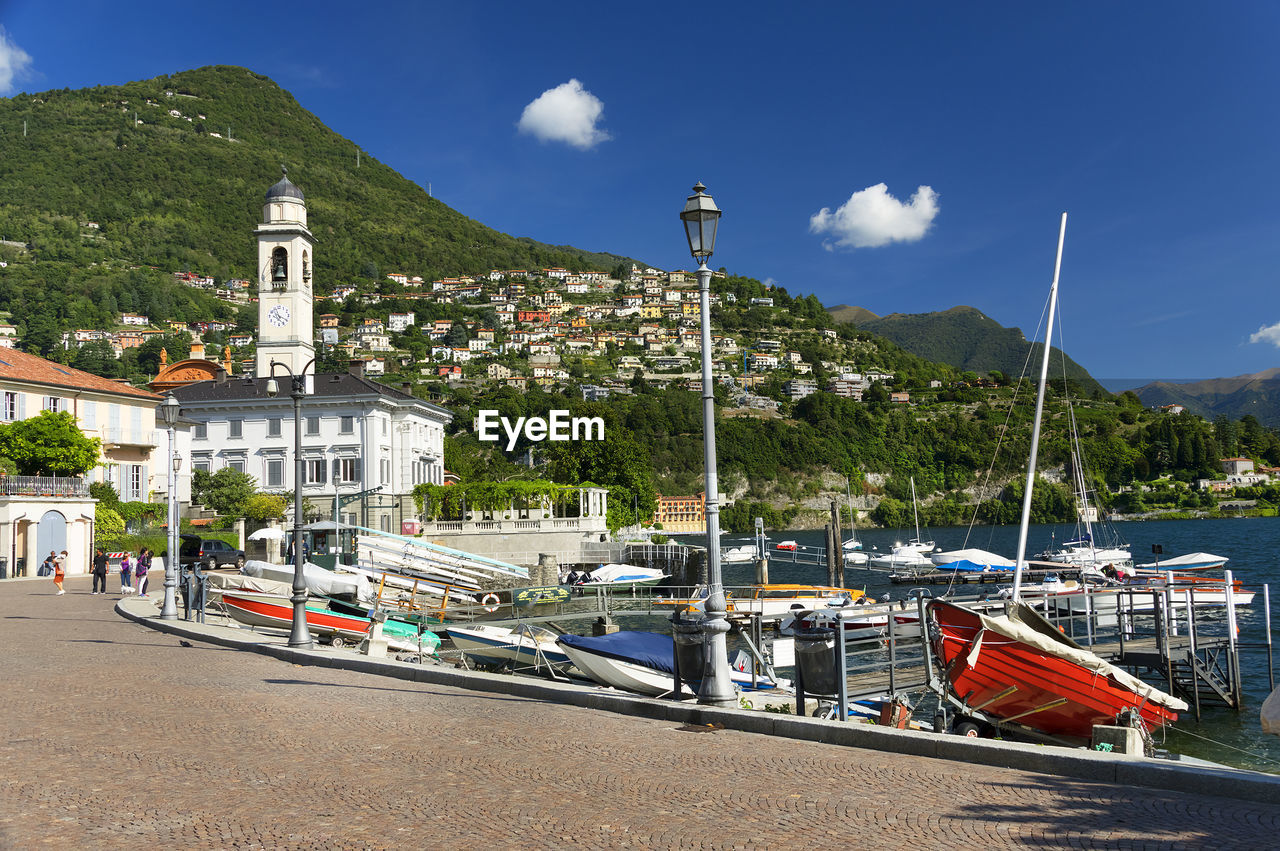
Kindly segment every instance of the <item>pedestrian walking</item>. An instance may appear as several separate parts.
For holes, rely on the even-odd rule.
[[[140,552],[134,568],[135,575],[137,579],[137,592],[140,599],[147,599],[148,575],[152,559],[152,554],[150,548],[143,548]]]
[[[58,560],[56,551],[51,551],[49,555],[42,564],[38,571],[38,576],[52,576],[55,585],[58,590],[55,595],[59,595],[64,593],[63,582],[65,575],[59,568]]]
[[[108,560],[104,550],[100,547],[96,549],[92,565],[93,583],[93,587],[92,594],[106,594],[106,580],[108,572]]]
[[[131,558],[130,553],[125,552],[122,557],[120,568],[121,586],[121,596],[128,596],[134,592],[132,581],[133,564]]]
[[[63,584],[65,577],[65,550],[62,557],[55,557],[53,565],[53,580],[55,585],[58,589],[55,595],[61,595],[65,593],[65,589],[63,588]]]

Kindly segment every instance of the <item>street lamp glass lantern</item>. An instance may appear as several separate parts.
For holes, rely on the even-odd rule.
[[[162,417],[167,427],[173,427],[177,421],[180,408],[180,404],[174,395],[170,392],[161,406]]]
[[[266,392],[269,397],[274,397],[278,395],[279,389],[277,381],[273,377],[268,380],[266,387]]]
[[[718,224],[721,212],[710,195],[705,194],[705,186],[699,182],[693,188],[695,194],[688,197],[685,207],[681,214],[685,227],[691,255],[702,263],[713,254]]]

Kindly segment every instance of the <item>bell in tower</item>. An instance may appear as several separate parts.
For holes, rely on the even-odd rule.
[[[272,283],[277,287],[283,287],[287,281],[288,277],[287,268],[287,253],[283,247],[276,247],[272,253],[271,276]]]

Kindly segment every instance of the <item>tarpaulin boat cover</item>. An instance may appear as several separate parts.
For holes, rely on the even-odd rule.
[[[667,673],[674,673],[674,642],[670,635],[641,631],[621,631],[608,635],[596,637],[567,634],[559,636],[558,643],[616,660],[632,663]]]
[[[1156,688],[1120,669],[1054,631],[1054,635],[1044,634],[1025,623],[1003,615],[989,616],[975,611],[982,629],[1033,647],[1047,654],[1059,657],[1103,676],[1109,677],[1119,684],[1153,703],[1164,706],[1176,711],[1186,711],[1189,704]],[[1033,619],[1036,615],[1035,611],[1020,607],[1019,617]]]
[[[303,564],[305,579],[309,593],[326,596],[345,596],[360,600],[370,600],[375,596],[367,577],[358,574],[346,573],[337,573],[310,562]],[[251,559],[241,568],[241,572],[246,575],[293,583],[294,565],[281,565]]]

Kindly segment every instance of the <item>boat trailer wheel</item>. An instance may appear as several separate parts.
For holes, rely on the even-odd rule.
[[[982,725],[974,720],[965,718],[961,718],[956,720],[952,728],[953,733],[960,736],[974,738],[979,738],[982,734]]]
[[[340,636],[334,636],[330,641],[330,646],[334,649],[342,649],[346,644],[345,640]]]

